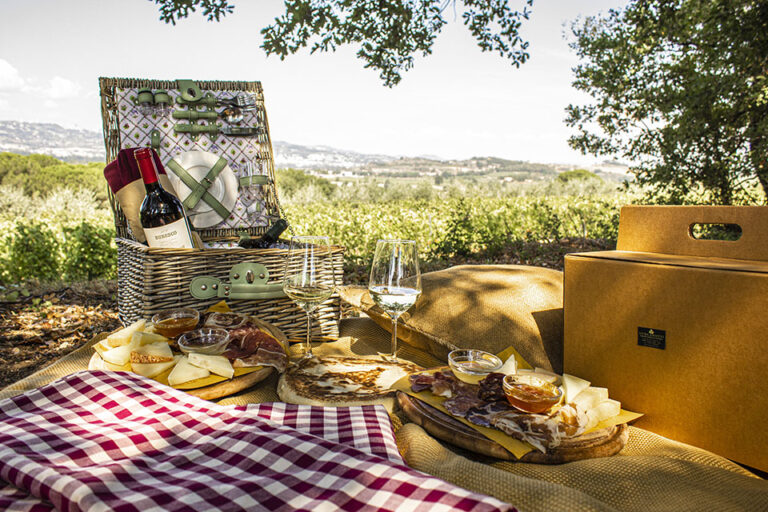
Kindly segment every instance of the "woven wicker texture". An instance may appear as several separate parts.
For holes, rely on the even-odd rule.
[[[133,241],[125,239],[117,239],[118,253],[118,299],[120,319],[126,324],[142,318],[148,319],[164,309],[189,306],[201,310],[223,299],[216,297],[206,300],[194,299],[189,290],[190,283],[195,277],[208,276],[225,281],[229,281],[229,270],[236,264],[248,261],[263,264],[269,272],[269,283],[282,283],[284,271],[284,259],[289,252],[284,249],[207,249],[203,251],[190,252],[171,249],[153,249]],[[234,311],[251,314],[278,327],[292,340],[304,340],[306,333],[306,313],[300,309],[288,298],[253,300],[227,300],[228,306]],[[335,339],[339,336],[338,325],[341,315],[341,307],[338,293],[334,292],[330,299],[324,302],[313,312],[312,335],[318,338]],[[321,279],[340,283],[343,271],[343,247],[334,247],[332,273],[322,274]]]
[[[402,425],[402,418],[393,417],[399,448],[410,466],[474,491],[492,495],[526,511],[619,511],[683,511],[687,510],[750,511],[768,510],[768,482],[754,477],[737,465],[717,455],[631,427],[629,442],[621,454],[609,458],[585,460],[557,466],[548,466],[479,460],[440,443],[414,424]],[[368,319],[344,319],[341,324],[341,335],[351,337],[335,343],[320,344],[314,350],[319,354],[366,355],[388,350],[389,334]],[[47,368],[1,391],[1,399],[47,383],[59,377],[85,368],[93,350],[86,346],[63,358]],[[277,379],[274,375],[252,389],[219,402],[225,404],[239,404],[277,400],[275,389]],[[399,356],[425,366],[440,363],[428,354],[403,343]]]

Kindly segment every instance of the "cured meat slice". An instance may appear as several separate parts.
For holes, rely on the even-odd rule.
[[[482,426],[489,427],[491,426],[491,419],[496,413],[512,411],[514,409],[506,402],[481,402],[481,404],[467,411],[465,418],[472,423]]]
[[[409,382],[410,382],[412,391],[419,392],[431,389],[432,385],[434,381],[434,375],[427,373],[423,373],[419,374],[414,374],[409,376]]]
[[[273,366],[280,372],[284,371],[287,365],[288,357],[282,346],[273,338],[261,340],[255,352],[244,357],[235,359],[233,363],[234,368],[242,367],[265,366]]]
[[[491,373],[479,382],[479,388],[478,397],[484,401],[491,402],[503,401],[506,402],[506,396],[504,391],[502,382],[505,376],[504,374],[498,373]]]
[[[443,402],[443,405],[450,414],[460,417],[465,417],[468,411],[472,410],[474,408],[482,406],[485,403],[479,398],[476,390],[473,392],[464,392],[457,394]]]
[[[288,357],[283,346],[271,335],[250,322],[246,322],[243,326],[230,330],[230,341],[223,355],[232,361],[234,367],[273,366],[280,372],[284,371],[287,365]]]

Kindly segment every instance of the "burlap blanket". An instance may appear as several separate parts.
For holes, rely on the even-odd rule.
[[[404,418],[395,414],[393,418],[399,448],[410,466],[474,491],[494,496],[514,505],[523,511],[588,510],[664,511],[669,510],[768,511],[768,483],[729,461],[712,453],[666,439],[646,431],[631,427],[628,444],[618,456],[587,460],[552,466],[504,462],[477,458],[437,441],[416,425],[405,423]],[[388,349],[389,334],[368,319],[345,319],[341,324],[342,340],[317,347],[317,354],[371,355]],[[61,359],[50,366],[0,391],[0,398],[5,398],[45,384],[57,378],[86,368],[93,349],[84,347]],[[277,401],[276,377],[272,376],[252,389],[224,399],[219,403],[232,404]],[[434,366],[442,363],[433,356],[403,344],[399,355],[423,366]]]

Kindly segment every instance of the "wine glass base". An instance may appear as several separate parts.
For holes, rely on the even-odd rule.
[[[397,356],[398,355],[393,355],[388,353],[384,353],[378,352],[378,354],[382,360],[386,361],[384,362],[396,363],[400,362],[400,361]]]

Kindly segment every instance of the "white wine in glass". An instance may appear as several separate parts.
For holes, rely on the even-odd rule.
[[[418,260],[418,250],[414,240],[379,240],[377,243],[369,281],[369,292],[373,300],[393,321],[391,354],[381,354],[384,359],[390,361],[397,361],[397,321],[399,316],[414,305],[421,293],[421,279]]]
[[[311,338],[311,313],[334,293],[335,285],[332,249],[327,236],[293,236],[291,241],[284,274],[283,289],[287,296],[307,313],[307,328],[306,347],[303,358],[312,357]]]

